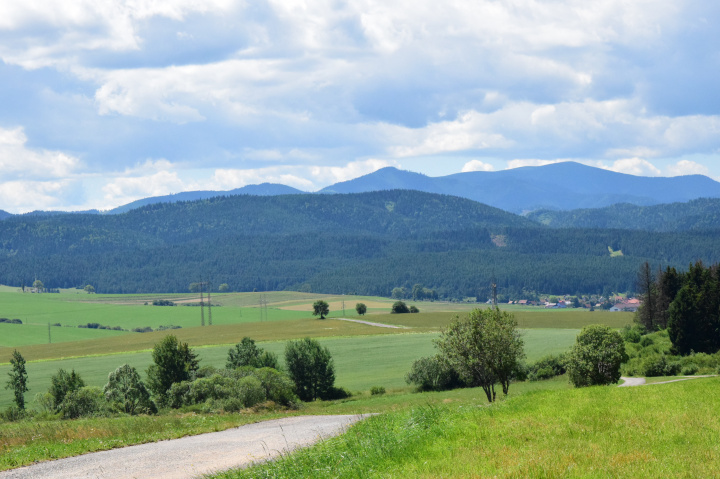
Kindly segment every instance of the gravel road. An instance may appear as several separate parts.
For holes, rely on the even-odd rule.
[[[342,321],[346,321],[359,323],[371,326],[387,328],[396,329],[409,329],[409,327],[392,325],[361,320],[345,318],[333,318]]]
[[[174,479],[191,478],[210,473],[245,466],[255,462],[271,459],[297,448],[310,445],[320,440],[342,433],[355,422],[364,419],[366,415],[337,415],[333,416],[300,416],[262,422],[219,432],[132,446],[46,462],[7,471],[0,472],[0,479],[27,479],[45,478],[62,479],[99,478],[128,479],[133,478]]]

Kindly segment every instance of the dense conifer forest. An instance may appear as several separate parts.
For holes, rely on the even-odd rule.
[[[526,218],[465,199],[415,191],[397,190],[368,193],[337,195],[231,196],[188,202],[150,205],[118,215],[71,214],[46,216],[32,215],[12,216],[0,222],[0,283],[29,287],[37,277],[49,288],[83,287],[91,283],[99,293],[186,292],[189,284],[202,278],[217,286],[226,282],[232,291],[273,290],[289,289],[330,293],[351,293],[389,296],[394,286],[410,288],[418,283],[437,291],[440,298],[487,297],[491,276],[497,278],[500,291],[509,294],[526,290],[550,293],[594,293],[634,291],[638,268],[645,262],[684,269],[697,260],[713,263],[720,261],[720,238],[711,230],[663,233],[623,229],[573,228],[550,228]]]

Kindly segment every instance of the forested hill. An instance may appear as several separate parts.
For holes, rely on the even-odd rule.
[[[648,206],[640,206],[629,204],[618,204],[603,208],[595,209],[581,209],[566,211],[560,211],[542,210],[530,213],[528,218],[548,226],[556,228],[613,228],[662,232],[711,230],[720,231],[720,199],[706,199],[695,200],[685,203],[676,203]]]
[[[720,242],[714,233],[663,234],[620,230],[552,229],[495,208],[456,197],[409,191],[395,191],[340,195],[231,196],[181,203],[150,205],[119,215],[15,216],[0,222],[0,284],[30,285],[36,276],[49,288],[91,285],[103,293],[186,292],[189,283],[204,279],[216,285],[227,282],[234,291],[298,289],[306,291],[389,295],[393,287],[422,284],[448,299],[487,294],[491,275],[497,277],[501,291],[535,290],[549,293],[623,291],[634,288],[636,273],[642,261],[683,267],[699,258],[706,262],[720,261]],[[624,256],[611,257],[610,250],[623,252]]]

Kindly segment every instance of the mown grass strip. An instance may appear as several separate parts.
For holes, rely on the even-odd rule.
[[[422,407],[373,417],[353,427],[344,435],[276,461],[245,470],[228,472],[212,476],[217,479],[274,477],[279,478],[319,477],[714,477],[720,469],[720,445],[718,441],[720,397],[715,392],[720,384],[719,379],[704,379],[651,387],[624,388],[600,387],[566,391],[546,391],[524,395],[489,407],[475,407],[448,405]]]

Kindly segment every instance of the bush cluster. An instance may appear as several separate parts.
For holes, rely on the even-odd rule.
[[[116,326],[114,327],[102,325],[98,323],[87,323],[85,324],[81,324],[76,327],[80,328],[95,329],[108,330],[123,331],[127,331],[127,330],[120,327],[121,326]]]
[[[0,318],[0,323],[19,324],[23,324],[21,320],[20,319],[16,319]]]
[[[172,301],[168,300],[155,299],[157,300],[153,300],[152,305],[155,306],[173,306],[177,305]]]
[[[415,385],[417,390],[421,392],[428,391],[438,391],[449,390],[468,386],[460,377],[458,372],[438,355],[430,357],[424,357],[414,361],[409,372],[406,376],[406,383]]]
[[[531,364],[527,369],[527,379],[531,381],[537,381],[550,379],[557,376],[560,376],[566,373],[566,367],[567,357],[565,353],[560,355],[548,355]]]
[[[688,356],[680,356],[672,354],[672,346],[667,329],[653,333],[642,335],[639,341],[626,342],[626,349],[630,360],[622,368],[622,373],[627,376],[638,376],[651,377],[704,374],[715,374],[720,366],[720,352],[713,354],[691,352]]]
[[[172,385],[168,392],[168,403],[170,407],[177,408],[186,406],[201,405],[203,410],[208,412],[213,411],[235,412],[264,402],[269,401],[288,407],[296,407],[299,401],[293,391],[294,385],[287,376],[271,368],[263,368],[257,369],[246,367],[231,370],[227,369],[217,369],[208,367],[198,371],[200,376],[193,380],[179,382]]]

